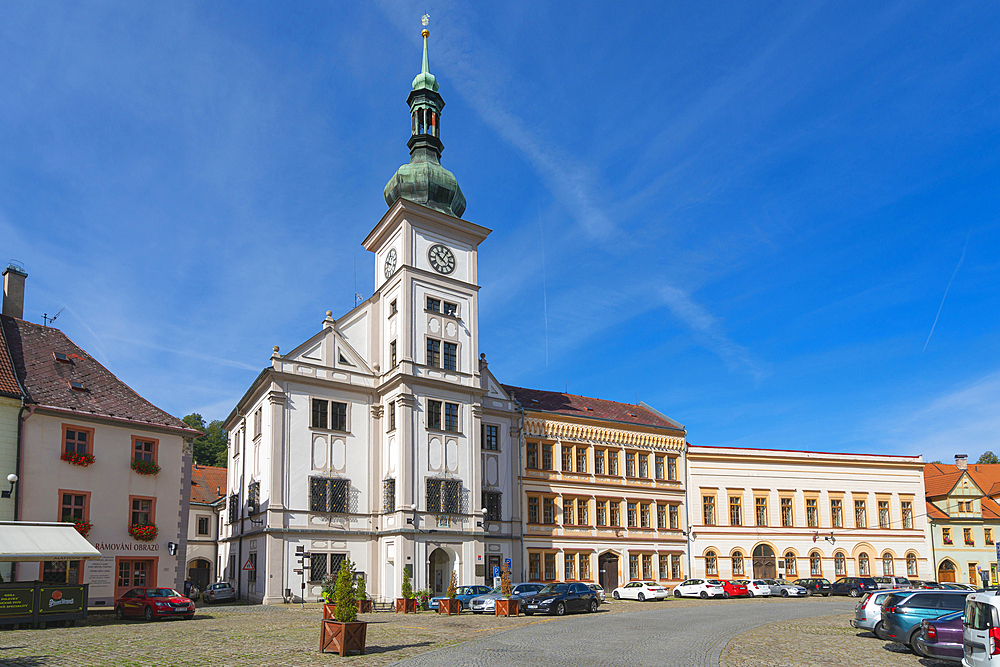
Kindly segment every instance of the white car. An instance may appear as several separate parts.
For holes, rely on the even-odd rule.
[[[737,580],[737,582],[746,585],[749,593],[751,597],[766,597],[771,595],[770,587],[764,580]]]
[[[668,590],[664,587],[654,582],[631,582],[623,586],[615,589],[612,593],[612,597],[617,600],[622,599],[632,599],[640,601],[651,600],[658,600],[667,598],[669,594]]]
[[[689,579],[676,586],[673,590],[674,597],[700,597],[704,599],[711,597],[724,597],[725,593],[722,583],[714,584],[702,579]]]

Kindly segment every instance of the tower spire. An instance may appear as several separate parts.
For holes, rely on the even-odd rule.
[[[411,136],[408,145],[410,152],[410,162],[401,166],[385,187],[384,194],[387,205],[392,206],[400,197],[460,218],[466,207],[466,200],[453,174],[440,165],[440,156],[444,147],[440,137],[441,115],[445,102],[438,92],[439,86],[435,76],[429,71],[428,43],[429,31],[426,27],[429,21],[429,15],[423,15],[422,20],[423,53],[421,72],[414,78],[407,101],[411,112]]]

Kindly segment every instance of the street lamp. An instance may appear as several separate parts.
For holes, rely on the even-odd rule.
[[[0,497],[5,498],[10,498],[13,492],[15,484],[19,479],[17,475],[12,473],[7,476],[7,480],[10,484],[10,490],[0,491]]]

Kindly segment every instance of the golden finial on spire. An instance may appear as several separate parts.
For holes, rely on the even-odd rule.
[[[427,27],[429,23],[430,15],[426,14],[422,16],[421,21],[424,28],[421,33],[424,38],[428,37],[430,33]]]

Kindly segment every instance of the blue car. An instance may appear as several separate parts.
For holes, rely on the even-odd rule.
[[[456,599],[460,600],[462,609],[469,609],[472,598],[489,593],[492,589],[486,586],[480,585],[462,586],[456,588]],[[433,598],[429,602],[429,608],[436,611],[438,607],[438,600],[447,599],[447,595]]]
[[[934,619],[965,609],[965,598],[972,591],[932,590],[918,590],[912,591],[902,591],[888,595],[882,603],[882,614],[883,634],[886,639],[908,646],[918,655],[922,655],[918,643],[921,631],[921,620]]]

